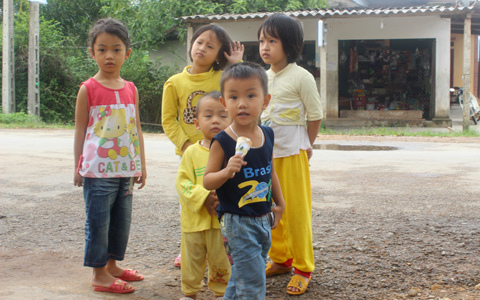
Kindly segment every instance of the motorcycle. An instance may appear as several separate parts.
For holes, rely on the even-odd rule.
[[[480,108],[478,102],[476,98],[473,94],[469,92],[470,98],[470,116],[476,126],[480,120]],[[463,87],[454,87],[449,90],[455,95],[456,102],[457,100],[463,110],[464,97],[463,92]]]

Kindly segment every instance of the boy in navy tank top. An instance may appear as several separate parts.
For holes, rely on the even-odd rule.
[[[272,163],[274,138],[273,129],[257,125],[260,115],[271,99],[268,93],[268,80],[265,70],[259,65],[245,62],[233,65],[227,68],[222,75],[220,83],[222,96],[220,99],[233,119],[233,123],[225,130],[215,136],[212,141],[203,184],[207,190],[216,190],[219,201],[218,212],[222,233],[228,238],[233,262],[231,277],[223,299],[246,299],[250,300],[265,299],[266,289],[266,281],[265,270],[267,254],[271,244],[271,229],[275,228],[283,213],[285,206],[279,182]],[[238,137],[245,137],[251,140],[251,148],[246,155],[236,154],[236,145]],[[271,212],[274,218],[269,218]]]

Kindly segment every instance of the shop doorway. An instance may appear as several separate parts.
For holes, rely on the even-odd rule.
[[[433,65],[434,57],[434,39],[393,39],[389,40],[339,40],[338,64],[339,76],[339,117],[342,117],[342,111],[349,110],[364,110],[361,115],[372,116],[377,111],[404,111],[401,115],[405,118],[420,118],[426,120],[431,119],[430,112],[433,86],[434,70]]]

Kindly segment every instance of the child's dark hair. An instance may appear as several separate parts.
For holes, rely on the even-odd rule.
[[[221,94],[224,97],[224,84],[226,80],[231,79],[247,79],[253,77],[257,77],[260,81],[264,92],[264,96],[268,94],[268,78],[265,69],[260,66],[259,64],[250,62],[243,62],[228,66],[223,72],[220,80]]]
[[[260,38],[260,33],[267,34],[273,37],[281,40],[282,44],[288,63],[293,63],[298,59],[302,52],[304,35],[301,23],[296,19],[281,13],[274,14],[267,18],[261,25],[257,34],[257,38]]]
[[[220,97],[221,95],[219,91],[215,90],[203,95],[198,101],[196,107],[196,113],[195,117],[198,118],[199,113],[202,100],[208,98],[212,98],[218,101],[220,101]]]
[[[213,24],[208,24],[210,25],[205,25],[196,30],[191,39],[189,52],[190,58],[193,62],[193,59],[191,55],[191,51],[195,41],[201,34],[205,32],[210,30],[214,33],[221,44],[221,47],[217,55],[218,63],[213,63],[213,67],[215,71],[221,70],[227,65],[228,61],[223,52],[230,54],[230,48],[232,41],[225,30],[221,27],[217,25]]]
[[[128,30],[125,25],[118,21],[112,18],[105,18],[97,21],[91,30],[89,34],[89,46],[93,51],[93,47],[99,34],[106,33],[114,35],[118,37],[125,45],[127,51],[130,47],[130,39],[129,35]]]

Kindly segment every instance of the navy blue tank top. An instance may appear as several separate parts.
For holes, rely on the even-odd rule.
[[[260,126],[265,137],[263,145],[258,148],[251,148],[248,152],[244,159],[247,163],[234,177],[226,181],[221,187],[216,190],[220,203],[217,209],[220,218],[225,212],[239,215],[254,216],[260,216],[269,212],[272,204],[271,196],[272,161],[273,155],[274,135],[273,130],[269,127]],[[224,151],[226,163],[235,153],[236,141],[229,136],[224,130],[214,137],[212,141],[217,140]]]

